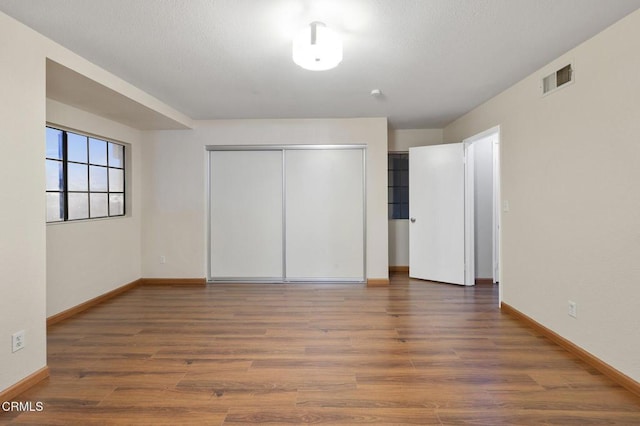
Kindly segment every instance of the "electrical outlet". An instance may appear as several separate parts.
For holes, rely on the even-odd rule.
[[[160,264],[166,264],[166,256],[162,255],[164,256],[160,256]]]
[[[568,304],[568,315],[574,318],[577,318],[577,306],[576,302],[572,301],[569,301]]]
[[[12,335],[12,352],[15,352],[24,348],[26,342],[25,341],[25,332],[26,331],[22,330],[17,332]]]

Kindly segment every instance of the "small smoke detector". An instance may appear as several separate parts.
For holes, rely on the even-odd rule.
[[[375,98],[375,97],[379,97],[383,94],[382,93],[380,89],[373,89],[372,91],[371,89],[370,95]]]

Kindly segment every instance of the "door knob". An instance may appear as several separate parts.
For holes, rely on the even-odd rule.
[[[411,223],[415,223],[416,222],[416,218],[415,217],[411,217],[410,220]]]

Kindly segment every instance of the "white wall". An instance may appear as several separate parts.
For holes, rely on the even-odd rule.
[[[48,118],[53,122],[131,143],[134,166],[140,157],[136,131],[51,102],[47,117],[46,98],[46,59],[50,58],[98,83],[109,98],[114,90],[149,118],[156,114],[174,123],[189,123],[188,118],[145,93],[0,12],[0,40],[8,41],[0,43],[0,155],[4,162],[0,170],[0,180],[4,183],[0,221],[0,364],[0,392],[46,366],[46,330],[47,302],[52,303],[48,314],[52,314],[140,277],[140,216],[134,205],[140,206],[135,194],[140,192],[140,169],[135,167],[133,173],[133,216],[119,221],[107,221],[46,227],[45,186],[45,124]],[[11,334],[25,329],[26,344],[23,350],[11,353]],[[61,246],[89,264],[78,271],[75,263],[66,258],[57,250]],[[96,256],[107,262],[114,262],[108,267],[98,267],[97,259],[81,252],[83,248],[103,251]],[[68,247],[94,236],[108,238],[105,246],[84,241],[81,247]],[[47,260],[47,243],[52,257]],[[47,289],[47,279],[52,286]]]
[[[141,274],[141,254],[140,250],[141,226],[141,135],[140,131],[52,100],[47,99],[46,114],[48,124],[71,130],[82,132],[127,144],[126,172],[127,192],[127,213],[125,217],[61,223],[47,224],[47,316],[51,316],[140,278]]]
[[[460,140],[497,125],[501,125],[501,181],[502,199],[509,201],[511,211],[502,213],[502,233],[501,286],[505,302],[596,356],[636,381],[640,381],[640,255],[640,166],[640,145],[638,138],[640,131],[640,11],[636,11],[619,22],[448,126],[444,132],[446,140]],[[545,97],[541,96],[539,84],[542,77],[569,63],[574,62],[575,83]],[[577,319],[567,316],[569,299],[577,302]]]
[[[423,146],[443,143],[443,129],[399,129],[397,130],[389,130],[389,152],[408,152],[410,147]],[[403,220],[389,220],[389,266],[409,266],[409,221],[405,219]]]
[[[189,131],[161,131],[148,133],[143,148],[145,162],[143,175],[145,220],[143,224],[142,273],[146,278],[163,277],[201,278],[206,276],[206,179],[207,164],[206,145],[313,144],[367,144],[367,278],[388,278],[387,181],[387,118],[362,119],[272,120],[227,120],[194,122],[194,129]],[[160,256],[165,256],[166,264],[159,264]]]
[[[408,152],[410,147],[424,146],[444,143],[443,142],[443,129],[389,129],[388,140],[388,148],[389,152]]]
[[[474,148],[474,222],[475,278],[493,278],[493,135],[473,142]]]
[[[44,143],[45,133],[45,70],[44,47],[37,34],[0,13],[0,109],[0,156],[2,163],[0,170],[0,181],[3,183],[0,222],[0,392],[46,365],[45,294],[45,170],[44,165],[45,147]],[[26,345],[21,351],[11,353],[11,334],[24,329]]]

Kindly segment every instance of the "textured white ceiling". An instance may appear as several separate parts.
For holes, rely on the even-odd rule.
[[[498,93],[639,7],[640,0],[219,0],[0,0],[0,10],[195,119],[244,118],[310,118],[387,116],[393,128],[440,128]],[[321,20],[341,34],[344,41],[344,60],[336,69],[322,72],[304,71],[291,61],[291,40],[295,32],[312,20]],[[382,97],[370,97],[371,89],[382,89]]]

